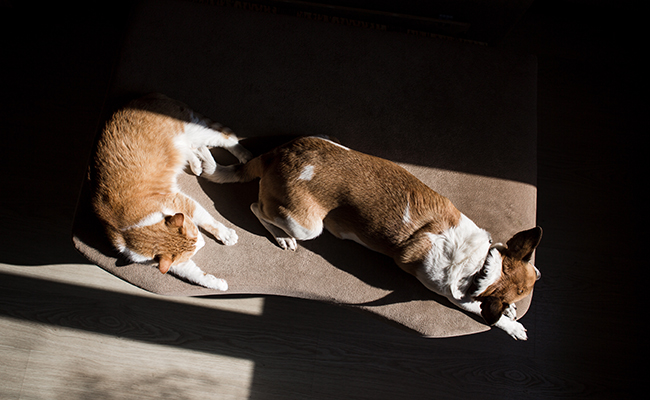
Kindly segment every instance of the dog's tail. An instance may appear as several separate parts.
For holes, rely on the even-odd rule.
[[[218,165],[214,173],[210,175],[202,175],[207,179],[213,182],[218,183],[248,182],[256,178],[261,178],[263,171],[263,156],[259,156],[243,164],[237,164],[225,166]]]

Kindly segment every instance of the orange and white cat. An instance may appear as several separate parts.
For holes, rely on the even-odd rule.
[[[217,166],[208,147],[224,147],[243,163],[251,158],[250,153],[240,145],[237,137],[228,130],[195,113],[184,104],[159,94],[151,94],[133,101],[113,115],[106,125],[98,142],[91,174],[93,185],[92,205],[95,212],[104,225],[109,239],[116,249],[133,262],[157,262],[161,273],[169,272],[192,283],[218,290],[227,290],[227,282],[205,273],[190,259],[205,243],[198,226],[204,229],[225,245],[234,245],[238,239],[237,233],[216,220],[198,203],[181,192],[177,184],[177,177],[188,164],[195,175],[214,173]]]

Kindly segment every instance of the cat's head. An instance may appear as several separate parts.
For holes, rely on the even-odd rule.
[[[188,261],[198,250],[204,246],[205,242],[197,227],[190,218],[185,218],[183,213],[179,213],[165,218],[164,224],[170,235],[164,247],[159,248],[155,257],[159,264],[159,269],[162,274],[166,273],[171,266]]]
[[[166,216],[161,222],[137,229],[130,230],[127,240],[129,249],[147,259],[157,261],[161,273],[167,273],[171,266],[188,261],[206,243],[197,227],[190,218],[181,213]]]

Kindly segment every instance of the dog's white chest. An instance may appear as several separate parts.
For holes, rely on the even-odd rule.
[[[427,236],[431,243],[431,247],[424,260],[422,267],[417,270],[417,278],[429,289],[439,294],[452,297],[459,300],[464,297],[471,277],[479,270],[490,248],[489,234],[475,225],[470,219],[462,214],[459,224],[439,234],[427,233]]]

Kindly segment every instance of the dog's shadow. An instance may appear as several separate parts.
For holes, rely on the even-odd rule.
[[[453,307],[447,299],[428,290],[414,277],[400,269],[393,260],[386,256],[370,250],[355,242],[338,239],[326,231],[317,238],[309,241],[300,241],[298,251],[309,251],[318,255],[335,267],[351,275],[370,286],[391,292],[385,297],[368,302],[353,305],[370,307],[419,300],[433,300],[449,308]],[[258,180],[246,183],[215,184],[199,177],[199,183],[202,189],[214,203],[214,206],[224,218],[239,228],[257,236],[267,237],[269,251],[277,245],[273,237],[262,225],[250,210],[250,205],[258,200]],[[242,144],[256,156],[292,139],[299,135],[280,135],[242,140]],[[213,155],[219,164],[227,165],[237,161],[223,149],[212,149]],[[266,251],[261,248],[257,251]]]

